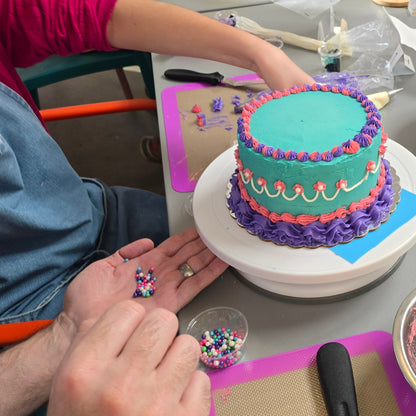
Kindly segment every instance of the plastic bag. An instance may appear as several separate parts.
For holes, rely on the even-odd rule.
[[[348,54],[344,54],[341,61],[342,73],[320,74],[314,77],[317,82],[325,82],[358,89],[366,93],[373,90],[389,89],[394,88],[394,76],[399,74],[394,70],[403,53],[400,43],[400,37],[396,29],[386,14],[381,10],[373,20],[346,30],[340,31],[331,41],[338,38],[340,47],[348,44]],[[320,22],[320,36],[324,41],[334,34],[333,28],[339,21],[331,10],[328,17]]]

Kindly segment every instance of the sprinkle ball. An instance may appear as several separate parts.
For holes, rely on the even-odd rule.
[[[241,356],[241,349],[243,342],[242,337],[238,335],[236,330],[232,331],[223,327],[210,331],[206,331],[202,334],[200,343],[201,351],[201,360],[207,365],[213,368],[225,368],[230,366],[236,362]]]
[[[137,287],[132,297],[149,297],[154,294],[156,289],[154,284],[157,279],[153,275],[154,269],[155,268],[151,267],[146,275],[141,271],[141,267],[138,267],[135,275],[137,283]]]

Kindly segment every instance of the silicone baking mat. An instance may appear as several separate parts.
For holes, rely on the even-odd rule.
[[[252,94],[267,89],[265,84],[237,88],[224,86],[214,86],[198,83],[188,83],[171,86],[162,91],[162,102],[172,185],[173,189],[178,192],[193,192],[198,179],[206,167],[219,155],[236,143],[236,127],[239,114],[235,114],[233,101],[246,101]],[[206,122],[205,126],[199,126],[197,116],[192,110],[195,105],[199,106]],[[220,112],[213,111],[213,100],[220,98],[224,105]],[[238,80],[247,80],[259,78],[255,73],[232,78]]]
[[[321,344],[302,349],[251,361],[244,362],[223,370],[208,371],[212,388],[212,400],[210,416],[236,415],[241,416],[322,416],[327,415],[316,365],[316,354]],[[339,340],[347,349],[351,357],[360,416],[372,416],[376,415],[391,416],[414,416],[416,412],[416,394],[407,383],[398,366],[394,353],[391,334],[381,331],[374,331]]]

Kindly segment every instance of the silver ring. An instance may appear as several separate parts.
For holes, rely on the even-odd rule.
[[[193,276],[195,274],[191,267],[187,263],[183,263],[179,268],[179,270],[181,273],[185,278],[189,278]]]

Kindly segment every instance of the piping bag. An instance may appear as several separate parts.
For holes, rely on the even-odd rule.
[[[329,416],[358,416],[358,408],[352,368],[349,354],[346,348],[342,344],[335,342],[330,342],[320,347],[317,353],[317,364],[319,377],[326,406]]]
[[[390,102],[392,96],[399,92],[403,90],[403,88],[398,89],[389,91],[385,91],[368,95],[368,97],[376,106],[379,111],[383,107]]]

